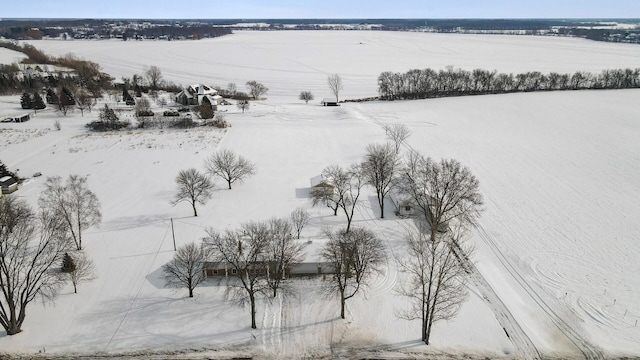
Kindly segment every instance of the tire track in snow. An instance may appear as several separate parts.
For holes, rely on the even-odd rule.
[[[550,319],[556,326],[576,347],[584,356],[587,359],[604,359],[603,353],[586,339],[574,328],[577,324],[570,324],[557,313],[528,283],[500,250],[493,239],[480,224],[476,224],[476,229],[484,243],[490,248],[502,265],[536,304],[547,314]],[[476,270],[475,272],[486,282],[480,273]],[[517,325],[515,318],[513,324]]]

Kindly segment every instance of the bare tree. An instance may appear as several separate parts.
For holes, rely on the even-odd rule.
[[[473,224],[479,215],[480,208],[483,203],[482,196],[479,191],[479,183],[475,176],[455,159],[444,159],[438,162],[418,154],[412,154],[409,159],[406,173],[402,176],[399,187],[402,192],[415,201],[416,206],[420,209],[426,223],[429,227],[431,241],[435,243],[437,234],[446,230],[450,222],[454,220],[461,224]]]
[[[251,328],[256,329],[256,297],[267,292],[269,288],[265,280],[265,266],[264,257],[268,244],[268,227],[263,223],[249,223],[242,225],[241,231],[226,231],[223,235],[212,229],[207,229],[207,235],[203,240],[208,256],[212,261],[225,267],[229,276],[220,279],[227,285],[225,295],[237,305],[243,306],[249,302],[251,314]]]
[[[76,245],[77,250],[82,250],[82,232],[92,226],[100,224],[102,219],[100,202],[97,197],[88,187],[87,182],[87,178],[77,175],[69,175],[65,184],[63,186],[61,177],[55,177],[47,178],[45,185],[45,189],[39,199],[39,204],[41,208],[51,211],[63,219],[66,226],[66,229]]]
[[[212,197],[212,190],[214,185],[209,176],[201,173],[193,168],[185,170],[181,170],[175,179],[175,181],[178,187],[178,192],[172,204],[175,205],[180,202],[187,201],[192,205],[194,216],[198,216],[196,207],[196,203],[199,203],[203,205]]]
[[[461,306],[468,299],[468,290],[465,284],[465,269],[464,264],[457,256],[463,253],[465,257],[471,256],[471,249],[463,244],[462,232],[449,232],[437,235],[435,242],[430,240],[430,236],[428,232],[420,231],[408,234],[406,238],[407,255],[396,260],[400,271],[403,275],[403,279],[399,283],[398,293],[408,298],[410,302],[410,308],[398,312],[398,317],[408,320],[421,320],[421,340],[428,345],[433,327],[433,324],[439,321],[452,319],[458,312]]]
[[[299,95],[299,99],[305,101],[305,103],[308,103],[309,101],[314,99],[314,95],[309,91],[302,91]]]
[[[287,220],[274,218],[268,221],[268,243],[264,258],[264,260],[267,264],[267,273],[266,280],[269,287],[273,292],[273,297],[276,297],[278,289],[282,289],[283,281],[286,277],[288,271],[293,265],[301,262],[303,257],[302,248],[300,244],[294,240],[291,233],[292,231],[291,224]]]
[[[328,233],[329,240],[321,251],[321,256],[333,267],[335,274],[332,280],[323,283],[324,291],[329,295],[339,294],[341,307],[341,318],[345,319],[345,309],[346,301],[354,296],[365,286],[367,281],[373,273],[377,272],[380,265],[386,258],[384,244],[370,231],[363,228],[355,228],[348,232],[344,230]]]
[[[343,88],[343,84],[341,76],[337,74],[333,74],[328,76],[328,84],[331,91],[335,96],[336,98],[336,102],[340,101],[339,100],[339,94],[340,92]]]
[[[328,207],[333,211],[333,215],[336,216],[343,196],[342,188],[337,188],[334,184],[335,180],[338,179],[338,184],[345,180],[341,178],[344,177],[344,171],[339,165],[331,165],[323,170],[322,177],[325,179],[322,184],[313,188],[311,193],[313,206],[320,204],[326,205]]]
[[[85,115],[84,114],[84,110],[87,109],[90,113],[97,100],[93,97],[87,91],[81,90],[74,95],[76,100],[76,106],[81,112],[81,116]]]
[[[249,93],[253,99],[258,99],[263,95],[267,93],[269,89],[264,85],[256,81],[248,81],[246,84],[247,88],[249,89]]]
[[[151,89],[152,90],[156,90],[161,86],[162,82],[162,74],[160,68],[156,66],[150,66],[149,68],[145,67],[144,72],[144,74]]]
[[[234,96],[237,91],[237,86],[235,83],[231,82],[227,84],[227,92],[230,96]]]
[[[362,168],[367,183],[375,188],[378,202],[381,213],[381,218],[384,218],[384,199],[391,190],[396,180],[397,174],[400,169],[400,161],[398,160],[397,153],[391,143],[384,144],[371,144],[366,147],[366,153]]]
[[[346,233],[350,231],[351,225],[355,212],[356,205],[362,189],[365,184],[365,178],[364,173],[360,164],[354,164],[347,169],[344,173],[345,177],[338,177],[344,180],[335,182],[336,188],[341,195],[339,205],[344,212],[347,219]]]
[[[242,110],[243,113],[250,108],[250,104],[248,100],[244,99],[245,100],[238,100],[236,103],[238,109]]]
[[[242,182],[248,177],[255,174],[255,165],[245,158],[237,155],[232,150],[222,150],[205,159],[205,167],[211,174],[223,178],[228,184],[228,188],[231,189],[233,183],[237,181]]]
[[[401,146],[404,141],[410,136],[410,130],[406,125],[402,124],[395,124],[391,125],[387,125],[383,127],[387,136],[393,143],[395,147],[396,154],[398,154]]]
[[[151,111],[151,103],[148,99],[147,97],[142,97],[135,102],[135,106],[134,108],[136,117],[144,116]]]
[[[305,209],[301,208],[297,208],[291,211],[290,218],[291,222],[295,230],[297,235],[297,239],[300,239],[300,235],[302,230],[308,223],[310,219],[310,215]]]
[[[65,252],[69,250],[70,244],[66,231],[64,221],[54,212],[43,209],[37,217],[24,201],[10,196],[3,196],[0,200],[0,323],[8,335],[15,335],[21,331],[21,327],[26,317],[27,306],[38,297],[52,301],[65,281],[65,277],[59,270],[59,265]]]
[[[77,286],[81,283],[89,282],[96,279],[97,277],[95,266],[93,262],[86,253],[82,252],[76,252],[73,256],[69,255],[72,259],[72,267],[66,272],[74,288],[74,293],[77,293]],[[64,267],[63,268],[63,272],[65,272]]]
[[[202,245],[198,245],[192,242],[177,249],[172,260],[163,266],[162,270],[164,274],[164,278],[167,286],[175,288],[181,288],[186,287],[189,293],[189,297],[193,297],[193,292],[196,287],[206,279],[204,272],[204,263],[206,259],[205,252]]]

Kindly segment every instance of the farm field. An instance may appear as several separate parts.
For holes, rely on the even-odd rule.
[[[233,106],[223,107],[232,126],[225,130],[135,130],[103,134],[86,133],[84,125],[98,113],[63,117],[50,110],[41,111],[30,122],[0,124],[0,156],[7,166],[28,179],[17,193],[35,206],[46,176],[89,175],[89,184],[102,202],[103,224],[86,232],[86,249],[95,262],[100,276],[74,293],[69,285],[53,305],[31,304],[23,333],[12,337],[0,335],[0,350],[12,353],[80,354],[161,352],[212,357],[300,358],[408,355],[536,358],[532,348],[507,336],[506,325],[517,327],[544,357],[640,356],[640,282],[639,273],[640,199],[640,90],[547,92],[409,101],[349,103],[331,109],[319,106],[319,99],[330,95],[326,75],[338,72],[345,82],[341,98],[376,96],[376,78],[381,71],[448,66],[516,71],[588,71],[637,66],[640,47],[557,38],[364,32],[242,32],[218,39],[187,42],[41,41],[30,43],[52,55],[71,53],[98,63],[116,78],[142,72],[144,65],[158,65],[167,80],[186,85],[199,82],[216,86],[256,80],[271,88],[264,101],[255,101],[244,115]],[[355,225],[375,229],[388,245],[390,259],[365,295],[349,301],[347,320],[339,320],[339,299],[326,299],[317,293],[318,278],[298,281],[298,295],[260,303],[258,329],[250,331],[248,310],[233,307],[223,300],[223,290],[212,281],[197,289],[192,300],[183,291],[164,288],[161,267],[173,257],[170,218],[174,219],[177,246],[201,239],[206,228],[231,229],[246,221],[286,216],[298,205],[309,209],[313,221],[303,232],[303,240],[319,246],[325,240],[321,229],[344,226],[344,216],[333,217],[328,208],[312,207],[308,194],[310,179],[332,164],[348,165],[362,160],[367,144],[386,141],[383,124],[405,123],[412,132],[403,151],[415,150],[435,158],[456,158],[477,175],[485,201],[484,210],[471,239],[477,250],[474,261],[486,283],[470,282],[470,298],[454,321],[437,323],[430,346],[420,345],[419,322],[400,321],[394,315],[407,301],[393,291],[400,279],[392,255],[403,257],[402,240],[412,222],[394,217],[392,209],[380,221],[374,192],[366,193],[356,212]],[[257,174],[229,192],[220,181],[213,199],[192,218],[188,204],[170,205],[175,192],[173,179],[179,170],[193,167],[203,170],[203,160],[217,149],[231,149],[257,163]],[[0,98],[0,112],[21,112],[18,96]],[[301,90],[311,90],[317,99],[307,104],[296,99]],[[62,130],[53,131],[53,120],[60,119]],[[488,297],[488,287],[500,303]],[[508,321],[496,314],[511,313]],[[29,178],[38,170],[44,177]]]

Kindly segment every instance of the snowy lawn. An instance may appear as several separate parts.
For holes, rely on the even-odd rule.
[[[197,289],[195,299],[185,298],[186,292],[164,289],[161,268],[173,255],[170,218],[174,218],[177,246],[201,239],[207,226],[223,231],[250,220],[286,217],[295,206],[309,207],[312,223],[303,232],[304,241],[322,244],[322,228],[344,226],[344,216],[333,217],[328,208],[311,208],[308,193],[311,179],[332,163],[348,165],[361,160],[366,144],[385,141],[382,124],[404,123],[413,131],[407,146],[435,158],[450,157],[460,160],[479,178],[486,205],[474,237],[476,265],[539,351],[546,355],[571,356],[581,353],[572,339],[578,337],[612,355],[640,355],[640,328],[633,325],[640,317],[638,226],[640,190],[640,129],[639,90],[535,93],[398,102],[371,102],[327,108],[295,100],[300,90],[312,90],[318,99],[327,95],[326,74],[335,72],[344,76],[344,97],[373,96],[379,71],[450,65],[504,71],[572,71],[634,66],[632,59],[640,57],[640,48],[570,39],[490,36],[455,36],[403,33],[356,32],[248,32],[213,40],[193,42],[33,42],[47,53],[63,54],[69,52],[99,63],[116,77],[141,73],[143,65],[158,65],[167,79],[185,84],[200,82],[225,87],[228,82],[263,81],[271,90],[266,101],[255,102],[245,115],[232,106],[225,107],[231,127],[225,131],[216,129],[127,131],[101,134],[87,134],[83,125],[98,113],[62,117],[50,110],[39,112],[29,123],[0,124],[0,156],[7,165],[26,178],[38,170],[45,176],[28,179],[16,194],[35,204],[47,176],[89,175],[89,184],[103,204],[103,225],[86,232],[86,250],[95,260],[100,278],[73,293],[68,286],[53,305],[31,305],[23,333],[12,337],[0,335],[0,350],[14,352],[79,353],[213,349],[257,356],[294,358],[360,354],[445,353],[495,357],[513,355],[515,349],[479,290],[471,286],[471,297],[455,320],[436,325],[430,347],[419,345],[419,323],[399,320],[393,314],[406,301],[392,291],[399,278],[392,258],[365,295],[349,301],[347,321],[340,320],[338,299],[326,299],[315,292],[320,279],[297,281],[298,295],[260,304],[258,329],[251,332],[248,309],[234,308],[223,299],[223,290],[212,281]],[[191,218],[189,204],[169,205],[175,193],[174,178],[179,170],[194,167],[203,171],[203,160],[219,148],[231,149],[257,163],[257,175],[228,191],[220,180],[212,200]],[[380,221],[374,193],[363,195],[354,224],[375,229],[389,245],[389,254],[402,254],[402,240],[410,221],[395,218],[390,207],[386,219]],[[20,112],[19,97],[0,98],[0,112]],[[63,130],[53,131],[53,120],[60,119]],[[369,59],[362,67],[358,59]]]

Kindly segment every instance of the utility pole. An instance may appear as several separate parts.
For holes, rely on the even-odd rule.
[[[172,235],[173,241],[174,251],[176,251],[176,245],[174,229],[173,218],[171,218],[171,225]]]

